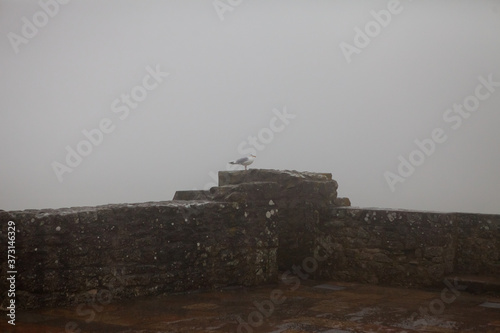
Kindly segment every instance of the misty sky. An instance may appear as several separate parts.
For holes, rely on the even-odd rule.
[[[258,156],[251,168],[280,169],[331,173],[339,183],[339,195],[351,198],[352,206],[488,213],[500,213],[500,3],[496,1],[430,1],[238,0],[202,1],[106,0],[40,1],[0,0],[0,208],[8,210],[63,207],[170,200],[176,190],[203,189],[215,185],[213,175],[229,166],[227,162],[254,151]]]

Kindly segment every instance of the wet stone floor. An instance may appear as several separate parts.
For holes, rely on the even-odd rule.
[[[275,285],[247,288],[227,288],[223,290],[151,297],[132,300],[118,300],[105,305],[96,305],[95,309],[86,305],[62,308],[42,309],[16,312],[16,326],[8,325],[6,315],[0,323],[0,332],[53,333],[84,333],[88,332],[115,333],[210,332],[237,332],[242,333],[261,332],[284,333],[317,332],[327,333],[372,332],[500,332],[500,298],[490,295],[475,295],[455,289],[452,284],[444,285],[442,290],[419,290],[339,282],[302,280],[295,277]]]

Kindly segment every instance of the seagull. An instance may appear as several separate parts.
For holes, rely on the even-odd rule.
[[[253,163],[253,162],[256,157],[257,156],[252,154],[248,156],[240,158],[234,161],[229,162],[229,163],[234,165],[235,164],[243,165],[245,168],[245,170],[247,170],[247,166]]]

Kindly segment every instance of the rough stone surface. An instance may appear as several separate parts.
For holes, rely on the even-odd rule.
[[[220,185],[208,191],[181,191],[176,193],[174,201],[75,208],[0,212],[1,231],[0,236],[3,253],[7,253],[7,221],[15,221],[17,230],[16,243],[17,266],[16,297],[21,307],[28,308],[72,304],[96,299],[123,298],[239,285],[250,286],[276,282],[279,270],[286,275],[378,284],[404,286],[439,286],[446,276],[470,274],[498,277],[500,273],[500,215],[443,213],[340,207],[349,203],[347,198],[337,198],[337,184],[329,174],[300,173],[296,171],[258,170],[252,169],[247,171],[219,172]],[[4,309],[6,302],[7,279],[1,279],[0,283]],[[4,260],[0,274],[6,276],[7,266]]]
[[[319,267],[315,273],[317,277],[377,284],[411,286],[438,286],[446,276],[455,274],[475,274],[483,276],[498,276],[500,248],[500,216],[494,215],[422,212],[395,210],[349,208],[335,208],[321,215],[314,230],[315,248],[310,249],[311,253],[320,249],[325,250],[327,259],[319,263]]]
[[[498,277],[500,276],[500,219],[498,215],[470,214],[455,214],[455,225],[457,229],[457,233],[463,237],[458,238],[456,253],[457,251],[456,270],[461,271],[473,274],[491,274]]]
[[[190,200],[211,200],[212,197],[210,192],[209,191],[201,190],[188,190],[186,191],[176,191],[173,200],[185,200],[183,201]]]
[[[345,198],[337,201],[337,191],[338,185],[330,173],[317,173],[290,171],[252,169],[247,171],[231,171],[219,172],[219,186],[211,189],[215,200],[232,201],[236,200],[240,202],[250,199],[279,211],[278,220],[279,239],[278,258],[278,268],[285,271],[304,258],[304,252],[313,247],[315,240],[314,227],[319,215],[319,211],[336,206],[350,204],[349,199]]]
[[[334,200],[334,205],[337,206],[343,206],[348,207],[346,206],[351,206],[351,203],[349,198],[339,197]]]
[[[456,233],[451,216],[447,214],[420,212],[397,211],[370,209],[348,209],[344,208],[333,210],[318,222],[316,230],[316,247],[322,244],[330,250],[331,254],[328,259],[321,263],[317,275],[336,279],[395,285],[413,285],[426,286],[440,283],[444,276],[453,272],[455,255]]]
[[[219,186],[230,185],[235,185],[244,183],[259,182],[275,182],[285,187],[292,187],[301,182],[306,180],[311,181],[315,181],[326,182],[333,181],[335,183],[335,190],[337,187],[337,183],[332,180],[332,176],[331,173],[322,173],[302,172],[286,170],[260,169],[251,169],[247,171],[243,170],[237,171],[223,171],[219,172]]]
[[[250,184],[254,184],[262,182],[273,183],[278,184],[278,192],[275,199],[288,206],[311,202],[317,205],[321,204],[326,205],[334,205],[334,202],[337,197],[337,191],[338,185],[330,173],[319,173],[303,172],[284,170],[251,169],[247,171],[231,171],[219,172],[219,187],[235,185]]]
[[[188,201],[181,204],[177,202],[162,202],[126,205],[109,205],[96,207],[49,210],[31,210],[2,213],[2,238],[5,238],[7,221],[15,221],[17,229],[16,249],[18,258],[17,265],[16,295],[18,303],[27,308],[77,303],[93,295],[100,290],[110,290],[114,298],[128,297],[214,288],[233,285],[256,285],[275,281],[277,276],[276,253],[278,247],[276,216],[266,216],[267,207],[258,207],[250,203],[244,208],[232,203]],[[1,284],[4,302],[6,298],[6,280],[2,279]],[[2,276],[6,276],[6,266],[2,265]]]

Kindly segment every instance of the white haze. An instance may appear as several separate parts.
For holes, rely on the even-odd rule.
[[[59,12],[15,53],[7,34],[21,34],[24,16],[29,20],[41,9],[38,1],[0,0],[0,157],[0,209],[50,208],[170,200],[176,190],[209,188],[217,171],[227,169],[227,162],[240,157],[248,137],[258,135],[280,110],[296,116],[258,153],[252,168],[279,169],[332,173],[339,184],[339,196],[348,196],[354,206],[487,213],[500,213],[500,87],[454,130],[442,117],[446,110],[474,93],[480,76],[500,82],[500,4],[496,1],[400,1],[401,12],[348,63],[339,43],[353,44],[356,26],[361,28],[374,19],[369,11],[387,9],[389,1],[275,0],[245,0],[219,18],[212,1],[94,0],[75,0],[60,6]],[[393,193],[383,175],[387,172],[397,173],[399,154],[406,158],[417,148],[413,140],[430,138],[434,128],[442,128],[448,138],[403,182],[397,183]],[[54,161],[65,164],[66,146],[74,148],[85,138],[81,131],[95,129],[103,118],[109,118],[115,127],[71,173],[65,173],[60,183],[52,167]],[[148,67],[170,73],[123,121],[112,110],[112,102],[142,82]]]

